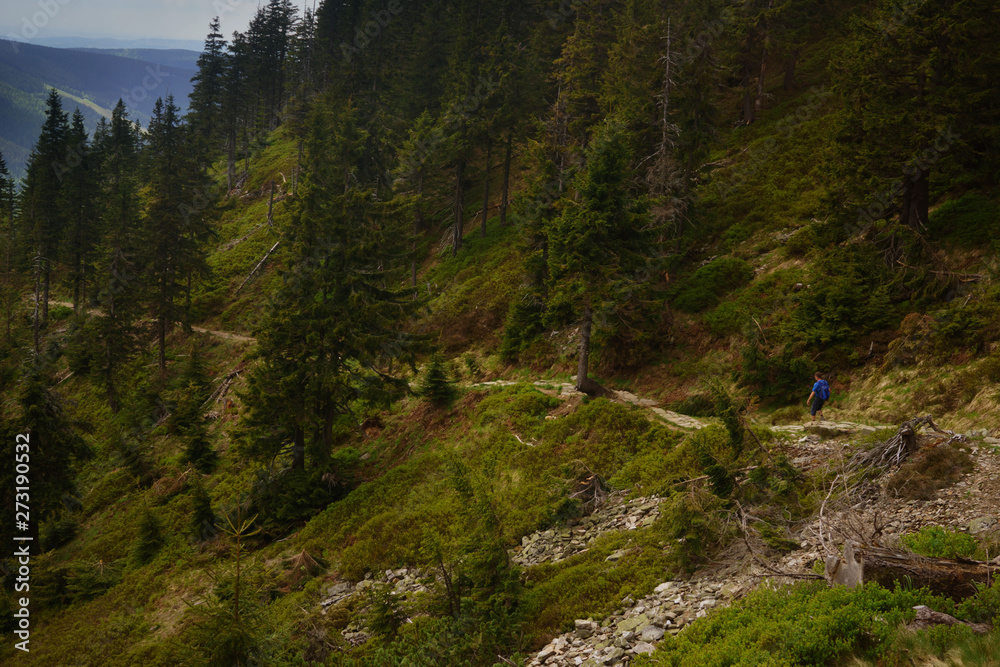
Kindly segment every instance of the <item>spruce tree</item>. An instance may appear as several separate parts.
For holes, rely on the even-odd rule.
[[[0,151],[0,243],[2,247],[0,254],[3,274],[0,280],[0,313],[3,319],[4,341],[6,346],[12,344],[14,312],[20,296],[19,276],[16,270],[16,227],[14,214],[15,196],[14,180]]]
[[[402,260],[403,219],[377,198],[372,188],[357,185],[356,176],[367,136],[357,125],[356,112],[348,105],[332,110],[325,104],[317,106],[310,121],[311,133],[306,145],[306,167],[293,221],[282,237],[288,248],[287,267],[258,332],[257,364],[249,377],[242,437],[247,455],[269,460],[290,449],[292,469],[304,469],[307,437],[317,458],[312,464],[322,465],[333,446],[335,420],[351,412],[356,401],[382,406],[406,390],[406,383],[390,373],[391,364],[411,357],[415,341],[401,330],[415,303],[409,290],[396,289],[406,269]]]
[[[20,206],[24,227],[30,231],[36,276],[36,310],[35,321],[37,349],[37,332],[39,325],[47,321],[50,278],[65,225],[61,193],[67,155],[69,126],[67,114],[63,112],[61,98],[56,90],[52,89],[46,101],[46,119],[39,137],[27,163],[25,181],[21,194]]]
[[[227,43],[220,31],[222,26],[219,17],[215,17],[210,23],[209,30],[203,50],[197,61],[198,72],[192,79],[194,87],[190,96],[188,118],[194,136],[209,160],[213,159],[217,150],[222,146],[224,129],[223,108],[225,81],[228,71],[228,55],[226,49]]]
[[[166,372],[166,336],[173,325],[187,320],[187,308],[184,299],[190,292],[191,275],[204,272],[204,256],[199,242],[205,229],[206,201],[206,181],[194,146],[186,127],[182,126],[178,108],[170,95],[165,102],[158,99],[149,129],[148,146],[143,153],[150,199],[146,208],[142,235],[146,259],[149,310],[155,322],[160,372]]]
[[[125,104],[120,99],[112,114],[111,123],[95,135],[95,151],[102,161],[99,185],[101,219],[104,235],[97,254],[95,284],[97,305],[102,312],[94,324],[97,343],[100,349],[96,366],[98,381],[105,391],[112,411],[117,414],[121,405],[119,388],[124,380],[122,376],[123,367],[138,349],[136,323],[140,317],[141,301],[140,215],[139,196],[139,128],[130,121]]]
[[[614,121],[606,121],[596,132],[587,151],[587,167],[575,181],[579,199],[567,203],[559,217],[554,220],[548,233],[549,256],[548,263],[550,278],[561,299],[573,304],[580,319],[580,341],[576,387],[581,391],[594,394],[600,389],[588,376],[592,329],[596,313],[603,317],[613,314],[622,299],[627,298],[631,287],[643,280],[645,267],[656,257],[655,235],[649,220],[644,201],[638,197],[628,175],[632,172],[627,136],[624,128]]]
[[[1000,66],[996,50],[972,47],[990,40],[987,26],[1000,18],[1000,7],[984,0],[956,3],[934,0],[914,4],[901,14],[898,4],[884,0],[877,3],[873,12],[854,18],[855,35],[834,62],[836,84],[845,104],[831,172],[837,177],[844,214],[855,218],[863,228],[878,220],[897,216],[902,226],[922,231],[928,224],[933,175],[950,164],[961,164],[986,175],[986,183],[995,183],[996,153],[980,147],[996,145],[999,95],[993,79]]]
[[[74,310],[78,315],[85,304],[88,281],[92,281],[90,265],[94,250],[100,238],[100,227],[97,223],[97,176],[95,164],[81,112],[78,108],[74,113],[67,138],[67,155],[61,192],[63,212],[66,219],[66,230],[64,244],[68,258],[70,287],[72,291]]]

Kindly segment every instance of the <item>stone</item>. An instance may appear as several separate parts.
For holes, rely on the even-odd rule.
[[[652,644],[643,641],[638,643],[631,649],[634,654],[649,654],[655,652],[655,648]]]
[[[978,534],[987,531],[997,523],[997,520],[993,517],[980,517],[972,520],[968,525],[969,532],[973,534]]]
[[[539,661],[543,662],[554,656],[557,653],[551,645],[544,648],[537,654],[536,659]]]
[[[578,637],[582,639],[586,639],[594,635],[597,631],[599,626],[596,622],[589,620],[575,620],[575,630]]]
[[[658,594],[662,594],[667,592],[671,590],[674,586],[674,582],[669,581],[660,584],[654,589],[654,593]]]
[[[645,614],[641,614],[621,621],[617,624],[617,630],[620,632],[640,630],[651,624],[649,619]]]
[[[613,665],[619,662],[625,654],[624,648],[616,647],[612,647],[610,651],[606,652],[602,659],[602,664],[607,665]]]
[[[650,625],[643,629],[640,634],[641,640],[645,642],[656,641],[660,641],[665,633],[664,629],[655,625]]]

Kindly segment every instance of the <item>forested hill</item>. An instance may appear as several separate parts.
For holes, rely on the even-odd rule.
[[[975,498],[996,496],[1000,425],[1000,247],[1000,51],[993,48],[1000,7],[988,0],[677,0],[427,0],[325,0],[303,14],[288,0],[267,0],[247,27],[210,23],[185,112],[171,80],[150,92],[148,108],[101,97],[111,113],[92,130],[61,93],[89,75],[34,49],[30,89],[45,96],[21,182],[0,168],[0,458],[13,462],[18,435],[30,434],[30,480],[0,465],[0,506],[14,509],[19,486],[30,483],[30,522],[0,522],[0,544],[31,536],[30,654],[14,648],[23,607],[14,561],[4,560],[0,660],[38,664],[483,666],[571,663],[620,665],[627,647],[637,664],[935,664],[950,653],[986,666],[1000,644],[1000,630],[975,638],[969,626],[909,632],[918,603],[975,623],[996,623],[1000,587],[965,585],[957,599],[884,581],[849,590],[811,581],[749,594],[729,614],[712,609],[737,595],[727,579],[819,580],[838,569],[845,542],[881,552],[885,563],[919,553],[986,561],[1000,550],[995,513],[982,517]],[[817,370],[832,388],[823,426],[802,425]],[[74,51],[70,58],[127,64],[126,74],[146,75],[142,62]],[[132,80],[98,77],[109,93]],[[992,565],[965,563],[994,582]]]
[[[73,50],[95,53],[100,53],[133,59],[150,63],[165,65],[180,70],[186,70],[190,71],[189,79],[197,72],[197,60],[200,55],[198,51],[179,49],[133,48],[108,48],[86,47],[74,47]]]
[[[119,99],[125,100],[135,120],[144,125],[148,124],[156,98],[172,94],[183,109],[192,86],[193,67],[176,67],[155,58],[147,60],[82,50],[50,48],[25,43],[0,40],[0,145],[9,167],[15,175],[21,176],[29,154],[45,118],[45,99],[50,89],[56,88],[63,97],[63,103],[69,109],[79,107],[84,116],[89,132],[93,132],[100,117],[108,117]]]

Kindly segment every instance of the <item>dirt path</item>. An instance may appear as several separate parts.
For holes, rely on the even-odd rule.
[[[191,328],[194,332],[207,334],[217,337],[235,341],[250,343],[256,343],[256,338],[218,330],[207,329],[202,327],[192,326]],[[62,306],[72,308],[73,304],[71,302],[55,301],[50,301],[49,304],[53,306]],[[105,313],[99,309],[92,309],[86,309],[89,314],[101,316]]]
[[[634,405],[645,410],[652,420],[667,424],[669,426],[685,430],[699,430],[711,423],[660,407],[657,401],[640,397],[630,392],[622,390],[611,390],[610,399],[620,403]],[[859,433],[868,433],[876,431],[879,427],[847,421],[838,420],[811,423],[769,426],[770,430],[788,437],[792,437],[807,434],[817,434],[829,437]],[[577,391],[573,383],[555,381],[537,380],[532,382],[539,390],[564,400],[584,397],[583,393]],[[472,387],[512,386],[518,382],[501,380],[473,384]]]

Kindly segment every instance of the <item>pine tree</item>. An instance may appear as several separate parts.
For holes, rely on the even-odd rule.
[[[288,249],[288,267],[258,332],[257,365],[250,375],[244,401],[248,409],[242,433],[246,454],[268,460],[291,448],[293,469],[304,469],[307,435],[318,458],[313,465],[323,465],[333,445],[335,420],[349,413],[356,401],[382,405],[406,390],[406,383],[389,373],[391,363],[411,357],[415,341],[400,328],[416,305],[409,290],[396,290],[405,269],[398,244],[406,236],[395,227],[406,222],[375,197],[373,189],[356,186],[356,175],[367,135],[358,128],[354,109],[348,106],[331,111],[328,104],[316,106],[311,122],[303,184],[293,222],[283,237]]]
[[[191,276],[204,270],[204,257],[200,245],[200,235],[204,232],[205,198],[205,179],[192,141],[178,114],[179,110],[170,96],[165,102],[157,100],[149,130],[148,146],[143,154],[147,166],[149,197],[143,229],[143,241],[147,257],[146,270],[149,280],[148,304],[155,323],[161,373],[166,372],[166,336],[172,325],[187,320],[187,308],[182,298],[190,294]]]
[[[165,540],[163,533],[162,523],[155,513],[147,508],[142,514],[132,552],[132,559],[135,564],[140,566],[145,565],[152,561],[164,544]]]
[[[95,164],[81,112],[78,108],[74,113],[67,138],[68,148],[61,193],[63,213],[66,219],[66,230],[64,244],[69,260],[69,279],[72,290],[74,311],[79,314],[86,300],[87,283],[90,279],[92,255],[101,235],[100,227],[97,223],[96,197],[97,193],[97,176]]]
[[[102,162],[99,194],[104,236],[100,245],[95,270],[96,301],[103,314],[94,321],[97,344],[100,348],[95,369],[114,413],[120,409],[119,386],[122,382],[121,371],[138,347],[135,325],[140,316],[141,292],[139,177],[139,129],[129,119],[124,103],[120,99],[113,112],[110,124],[95,133],[95,152]]]
[[[64,171],[66,167],[69,128],[67,114],[63,112],[61,99],[57,91],[52,88],[46,102],[46,119],[39,138],[28,160],[25,181],[21,194],[20,206],[24,227],[30,230],[36,275],[35,299],[36,303],[35,311],[36,349],[38,342],[38,327],[47,321],[50,277],[65,224],[61,193]]]
[[[0,308],[2,312],[5,345],[11,345],[13,337],[14,310],[20,297],[19,277],[15,269],[16,256],[15,193],[14,180],[0,151],[0,241],[2,245],[1,256],[3,276],[0,280]]]
[[[225,78],[228,72],[229,58],[226,49],[227,43],[220,31],[222,26],[219,17],[215,17],[210,23],[209,30],[203,50],[197,61],[198,72],[192,79],[194,86],[189,99],[189,111],[188,120],[192,129],[192,134],[202,144],[208,158],[213,159],[218,148],[222,146],[224,126],[224,122],[222,117],[225,86]]]
[[[66,402],[52,387],[54,382],[45,359],[37,357],[23,367],[13,396],[0,415],[7,424],[4,447],[13,447],[15,441],[24,441],[23,436],[16,439],[14,433],[27,435],[30,451],[30,468],[33,479],[43,479],[46,483],[33,486],[31,496],[31,519],[28,529],[37,545],[39,520],[49,520],[63,510],[67,499],[77,496],[76,479],[78,465],[92,457],[92,449],[78,432],[79,424],[72,419]],[[11,465],[6,471],[0,472],[0,488],[14,489],[13,469]],[[3,537],[9,541],[10,535],[6,533]],[[0,424],[0,431],[6,430]],[[9,522],[4,529],[9,530]]]
[[[855,36],[835,62],[837,86],[845,102],[833,171],[840,182],[848,216],[856,210],[861,225],[898,214],[900,224],[918,231],[928,225],[932,174],[951,162],[981,168],[998,161],[977,147],[996,145],[998,92],[992,80],[1000,64],[995,50],[971,47],[989,41],[985,26],[1000,18],[1000,8],[983,0],[959,3],[928,0],[901,14],[896,3],[880,0],[872,13],[854,19]],[[993,173],[988,167],[981,173]]]
[[[655,256],[654,235],[642,200],[635,197],[634,188],[628,179],[631,169],[627,135],[624,128],[614,121],[607,121],[597,131],[586,154],[588,168],[577,177],[578,201],[570,202],[550,227],[548,266],[553,285],[561,294],[561,298],[575,304],[581,320],[577,381],[578,390],[593,393],[600,390],[588,377],[591,338],[595,312],[602,314],[613,312],[619,298],[628,292],[629,285],[642,281],[642,270]]]

